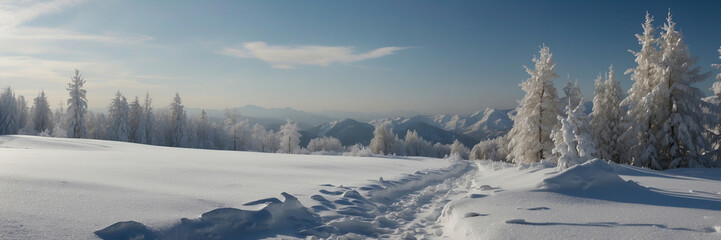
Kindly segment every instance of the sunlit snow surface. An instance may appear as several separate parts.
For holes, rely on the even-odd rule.
[[[222,239],[297,238],[362,239],[367,238],[414,239],[721,239],[721,169],[681,169],[661,172],[593,160],[560,172],[554,166],[541,164],[522,166],[496,162],[392,157],[361,158],[355,157],[275,154],[169,148],[105,141],[13,136],[0,136],[0,239],[120,239]]]
[[[0,239],[95,239],[94,232],[117,222],[133,220],[155,228],[174,224],[182,218],[195,218],[206,212],[223,207],[244,208],[243,204],[260,199],[274,197],[282,199],[281,193],[286,192],[298,198],[302,204],[309,207],[316,204],[310,197],[319,193],[323,183],[338,186],[363,186],[382,177],[386,179],[398,179],[416,171],[445,168],[452,164],[447,160],[421,158],[368,158],[333,156],[298,155],[169,148],[117,142],[79,139],[66,139],[20,136],[0,136]]]

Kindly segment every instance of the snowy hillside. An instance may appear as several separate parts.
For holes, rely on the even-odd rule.
[[[311,196],[317,194],[324,183],[336,186],[364,186],[379,178],[398,179],[412,172],[449,167],[451,163],[445,160],[420,158],[374,158],[256,153],[252,152],[217,151],[162,147],[98,140],[53,138],[23,136],[0,136],[0,230],[0,239],[93,239],[93,232],[120,221],[134,220],[155,228],[170,225],[183,218],[195,218],[200,214],[217,208],[228,207],[242,208],[244,203],[271,197],[280,197],[282,192],[295,195],[304,206],[313,206]]]
[[[418,117],[406,118],[400,117],[375,120],[369,123],[375,126],[383,124],[387,124],[392,128],[394,133],[398,135],[401,139],[404,139],[408,130],[414,130],[424,139],[433,143],[439,142],[443,144],[451,144],[456,139],[469,148],[478,143],[478,140],[475,139],[460,133],[453,132],[433,125],[432,123],[428,123],[425,117],[417,116]]]
[[[313,236],[321,238],[490,239],[721,239],[721,169],[680,169],[662,172],[593,160],[560,172],[555,167],[538,164],[528,166],[486,161],[456,161],[422,158],[372,157],[367,158],[200,150],[149,146],[108,141],[17,136],[0,136],[0,239],[135,239],[222,239],[303,238]]]

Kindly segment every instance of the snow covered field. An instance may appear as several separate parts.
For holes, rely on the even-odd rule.
[[[555,168],[539,164],[519,167],[511,164],[486,161],[469,162],[422,158],[381,157],[375,158],[276,154],[171,148],[96,140],[47,138],[26,136],[0,136],[0,239],[94,239],[101,236],[107,239],[125,239],[142,234],[148,239],[252,239],[268,237],[323,238],[344,238],[467,239],[721,239],[721,169],[683,169],[661,172],[621,165],[610,164],[597,160],[559,172]]]

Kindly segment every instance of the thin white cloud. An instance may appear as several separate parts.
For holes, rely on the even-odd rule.
[[[343,46],[325,46],[311,45],[295,46],[269,45],[264,42],[257,41],[243,43],[241,48],[236,48],[226,47],[220,52],[225,55],[242,58],[255,58],[266,62],[275,68],[286,69],[293,68],[298,65],[308,65],[327,66],[334,62],[347,63],[356,62],[385,56],[406,48],[407,47],[386,47],[380,48],[364,53],[355,53],[353,47]]]

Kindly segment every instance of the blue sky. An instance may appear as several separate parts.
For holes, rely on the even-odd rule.
[[[556,71],[562,77],[554,81],[560,90],[568,74],[579,81],[585,98],[591,100],[595,76],[613,64],[625,91],[632,83],[622,72],[634,65],[633,57],[627,50],[640,48],[633,34],[640,33],[645,11],[655,15],[655,25],[661,26],[669,8],[703,71],[712,71],[710,64],[720,62],[717,50],[721,44],[721,1],[336,1],[102,1],[60,0],[56,1],[0,1],[0,86],[11,86],[19,94],[31,99],[43,88],[49,95],[53,109],[66,95],[64,88],[76,67],[86,76],[90,108],[106,107],[117,90],[129,97],[151,94],[157,107],[168,105],[175,92],[180,93],[186,106],[213,109],[251,104],[267,107],[290,107],[306,111],[335,110],[368,112],[413,111],[429,114],[442,113],[468,113],[488,107],[512,108],[524,94],[518,85],[527,78],[523,65],[532,66],[531,60],[543,43],[549,46],[557,63]],[[697,87],[706,90],[715,80],[711,78]]]

